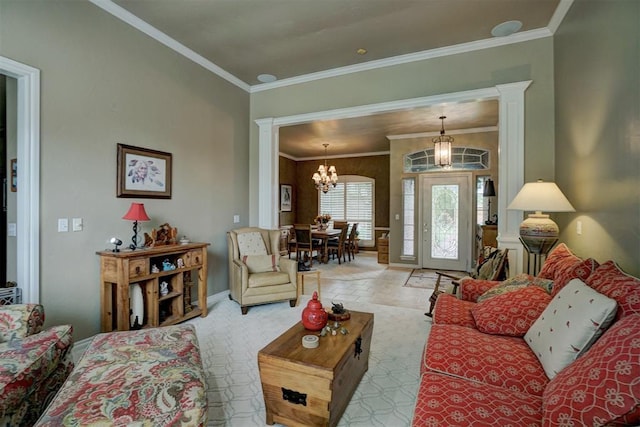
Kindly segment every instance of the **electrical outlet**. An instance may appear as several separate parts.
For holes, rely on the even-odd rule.
[[[234,215],[233,218],[233,222],[235,223],[239,223],[240,221],[240,216],[238,215]]]

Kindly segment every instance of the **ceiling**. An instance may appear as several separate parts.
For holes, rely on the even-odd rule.
[[[554,14],[568,0],[421,0],[112,0],[91,0],[97,5],[139,27],[112,9],[128,12],[153,27],[150,35],[169,37],[201,57],[237,84],[252,89],[261,85],[257,78],[258,74],[271,74],[277,77],[277,85],[288,79],[314,76],[320,78],[333,70],[359,66],[382,66],[393,60],[449,47],[493,41],[491,31],[494,26],[504,21],[519,20],[523,25],[519,32],[509,37],[516,41],[521,34],[552,35]],[[390,150],[387,136],[392,135],[439,131],[441,125],[438,117],[444,113],[448,117],[444,123],[447,130],[497,126],[497,107],[495,102],[447,105],[445,112],[440,106],[341,120],[317,122],[281,128],[280,151],[296,159],[323,156],[322,142],[330,142],[330,156]],[[361,47],[368,52],[362,56],[356,53]]]

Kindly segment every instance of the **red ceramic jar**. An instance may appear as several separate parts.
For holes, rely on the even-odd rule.
[[[302,321],[303,325],[307,330],[314,331],[319,331],[327,324],[328,318],[327,312],[323,308],[321,303],[318,299],[317,292],[314,292],[312,298],[308,303],[306,308],[302,311]]]

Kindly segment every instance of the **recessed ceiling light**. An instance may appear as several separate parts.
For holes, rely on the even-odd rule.
[[[357,49],[356,53],[359,55],[364,55],[368,52],[367,49],[363,48],[358,48],[360,49]]]
[[[258,74],[257,80],[263,83],[269,83],[277,80],[276,76],[275,76],[271,74],[260,74],[259,76]]]
[[[522,26],[522,22],[517,20],[511,20],[513,21],[508,21],[501,23],[497,25],[492,29],[491,34],[495,37],[502,37],[511,35],[515,33],[520,30]]]

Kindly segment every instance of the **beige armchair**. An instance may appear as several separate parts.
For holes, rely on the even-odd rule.
[[[229,285],[230,291],[229,298],[239,303],[241,308],[242,314],[246,314],[249,306],[280,301],[289,300],[291,307],[295,307],[297,300],[297,261],[280,256],[280,230],[270,230],[254,227],[246,227],[229,231],[227,235],[229,266]]]

